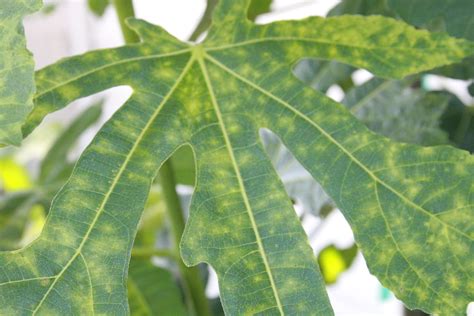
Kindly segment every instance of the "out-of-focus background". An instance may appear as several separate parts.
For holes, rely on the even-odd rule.
[[[300,217],[315,252],[325,273],[330,299],[336,315],[377,315],[398,316],[404,313],[403,305],[369,273],[364,259],[355,247],[351,230],[340,212],[327,207],[326,198],[318,186],[306,180],[310,177],[292,158],[270,132],[263,131],[262,136],[285,184],[294,182],[299,185],[287,185],[287,189],[293,193],[296,211]],[[123,41],[117,17],[112,7],[107,7],[101,17],[91,11],[86,0],[44,0],[45,6],[42,12],[29,16],[24,22],[29,50],[33,52],[38,70],[62,58],[101,48],[121,46]],[[20,149],[8,149],[0,151],[0,184],[5,192],[32,190],[43,169],[42,162],[63,131],[70,127],[76,119],[94,104],[101,104],[101,111],[94,114],[86,131],[78,136],[78,140],[64,154],[63,161],[71,163],[75,161],[100,127],[133,92],[127,87],[117,87],[93,96],[76,101],[65,109],[48,116],[41,126],[24,143]],[[206,7],[206,0],[177,0],[169,1],[147,0],[134,0],[136,16],[159,25],[181,40],[188,40],[201,19]],[[270,12],[258,15],[256,23],[266,23],[277,20],[302,18],[315,15],[324,16],[341,1],[338,0],[273,0]],[[427,90],[446,90],[452,92],[465,104],[472,104],[473,100],[467,89],[470,82],[430,75],[424,76],[420,84]],[[16,246],[25,245],[39,233],[48,203],[34,203],[33,211],[26,217],[29,223]],[[345,94],[343,84],[332,84],[323,89],[327,95],[338,101],[344,100]],[[350,77],[352,84],[358,86],[374,77],[365,70],[354,70]],[[211,270],[206,290],[208,297],[218,297],[217,279]],[[312,63],[302,63],[297,68],[300,78],[308,75],[316,65]],[[185,202],[189,197],[193,186],[180,184],[177,189]],[[50,183],[51,191],[46,195],[51,196],[58,187]],[[166,265],[166,261],[156,258],[156,265]],[[318,212],[308,212],[307,208],[318,208]],[[316,79],[312,78],[303,80],[310,84]]]

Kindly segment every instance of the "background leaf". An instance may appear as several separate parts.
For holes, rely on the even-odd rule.
[[[110,0],[88,0],[88,5],[91,11],[98,16],[102,16],[104,13],[106,9],[110,4]]]
[[[129,269],[128,281],[128,285],[130,312],[132,316],[142,316],[165,315],[174,316],[187,315],[186,310],[183,304],[181,295],[178,288],[175,283],[170,272],[162,268],[154,266],[152,263],[146,260],[132,259]]]

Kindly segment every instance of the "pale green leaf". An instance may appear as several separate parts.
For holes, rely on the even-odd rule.
[[[302,57],[330,58],[368,69],[379,75],[398,77],[457,61],[472,52],[473,43],[413,29],[400,22],[382,17],[315,18],[257,26],[246,20],[245,5],[228,0],[219,3],[208,38],[201,46],[178,42],[160,28],[138,20],[128,21],[144,41],[139,44],[98,51],[64,60],[38,73],[37,105],[24,129],[27,134],[50,112],[62,108],[73,100],[117,85],[130,85],[134,92],[131,97],[101,130],[78,162],[70,179],[55,198],[42,235],[28,247],[20,251],[0,254],[0,312],[8,314],[104,314],[119,315],[128,313],[125,282],[130,251],[150,185],[162,163],[183,144],[190,144],[196,159],[197,181],[188,221],[181,245],[181,255],[187,265],[209,262],[217,272],[223,307],[227,314],[276,314],[331,315],[332,311],[315,258],[285,190],[267,156],[258,136],[259,128],[268,128],[276,133],[337,204],[352,226],[372,272],[409,306],[422,308],[430,312],[450,314],[463,312],[473,293],[471,274],[474,267],[468,255],[473,248],[472,212],[474,161],[468,153],[446,147],[426,148],[395,143],[372,133],[341,105],[304,86],[292,74],[292,65]],[[427,257],[427,248],[434,254]]]
[[[22,23],[23,17],[40,9],[41,5],[41,0],[16,0],[14,1],[2,0],[0,4],[0,34],[1,38],[0,43],[0,145],[19,145],[22,139],[21,127],[25,120],[33,105],[33,96],[35,92],[34,77],[34,64],[33,59],[30,53],[26,48],[26,43]]]

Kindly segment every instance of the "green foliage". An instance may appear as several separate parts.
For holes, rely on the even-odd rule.
[[[181,295],[174,281],[170,272],[164,269],[155,266],[147,260],[133,259],[130,264],[128,278],[128,287],[130,310],[131,315],[138,316],[170,315],[181,316],[187,315],[184,305],[183,306]]]
[[[33,75],[34,69],[34,64],[32,56],[27,50],[23,30],[22,21],[23,17],[36,11],[41,7],[41,0],[20,0],[16,1],[2,1],[0,15],[0,33],[1,37],[0,46],[0,145],[10,144],[19,145],[22,139],[21,127],[28,114],[33,106],[32,98],[35,92]]]
[[[208,37],[199,45],[179,42],[159,27],[132,18],[127,22],[143,41],[138,44],[97,51],[66,59],[37,73],[36,105],[22,131],[28,135],[48,113],[58,110],[76,99],[119,85],[130,85],[134,94],[103,127],[78,161],[70,178],[54,198],[42,235],[29,246],[18,251],[0,253],[0,314],[103,314],[120,315],[128,313],[126,278],[130,254],[147,196],[158,169],[181,146],[190,144],[195,158],[196,185],[188,221],[181,244],[181,256],[186,264],[209,263],[217,271],[223,308],[230,315],[253,314],[302,314],[331,315],[332,311],[315,258],[284,188],[261,143],[259,129],[266,128],[277,134],[285,145],[324,189],[348,220],[372,273],[410,307],[447,315],[462,314],[474,293],[472,276],[474,269],[470,255],[474,247],[473,238],[474,159],[468,153],[446,146],[426,148],[398,143],[373,133],[342,105],[303,85],[292,73],[294,62],[304,57],[331,59],[370,70],[378,76],[398,78],[461,60],[473,52],[474,45],[468,41],[419,30],[389,18],[348,16],[280,22],[259,26],[248,21],[245,4],[228,0],[219,2]],[[150,300],[132,260],[130,300],[131,311],[145,311]],[[375,108],[357,93],[368,90],[376,98],[389,92],[381,89],[374,92],[376,79],[345,98],[348,107]],[[412,93],[402,82],[385,81],[394,91]],[[407,98],[407,104],[422,104],[426,94]],[[163,287],[170,284],[168,276],[161,276]],[[176,300],[176,290],[171,288],[172,299]],[[375,120],[363,115],[369,125]]]

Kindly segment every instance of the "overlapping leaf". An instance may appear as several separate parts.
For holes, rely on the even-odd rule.
[[[56,197],[41,237],[22,251],[0,254],[0,312],[8,314],[124,314],[128,312],[125,285],[130,250],[149,187],[160,165],[181,145],[190,144],[195,152],[197,180],[190,216],[181,245],[182,257],[187,264],[210,263],[217,271],[223,306],[227,314],[332,314],[321,277],[310,247],[282,185],[260,142],[258,132],[263,127],[274,131],[333,199],[349,221],[373,273],[409,306],[446,314],[461,313],[472,296],[472,275],[474,267],[468,255],[473,249],[472,217],[474,161],[468,153],[447,147],[425,148],[394,143],[372,133],[342,106],[303,86],[291,73],[292,66],[298,59],[309,56],[334,59],[368,69],[383,77],[398,77],[457,61],[472,52],[473,44],[418,30],[393,20],[380,17],[316,18],[258,26],[246,21],[245,4],[228,0],[219,4],[208,38],[202,45],[194,46],[178,42],[161,29],[138,20],[129,21],[144,41],[140,44],[94,52],[65,60],[38,73],[37,106],[24,129],[27,134],[50,112],[63,107],[73,100],[118,85],[130,85],[134,91],[132,96],[102,129],[78,162],[70,179]]]
[[[32,99],[35,92],[34,79],[34,64],[32,56],[26,48],[26,42],[24,36],[22,22],[23,17],[34,12],[40,8],[41,4],[41,0],[17,0],[15,1],[2,1],[0,11],[0,35],[1,39],[0,44],[0,145],[11,144],[17,145],[22,141],[21,127],[28,114],[33,106]]]

